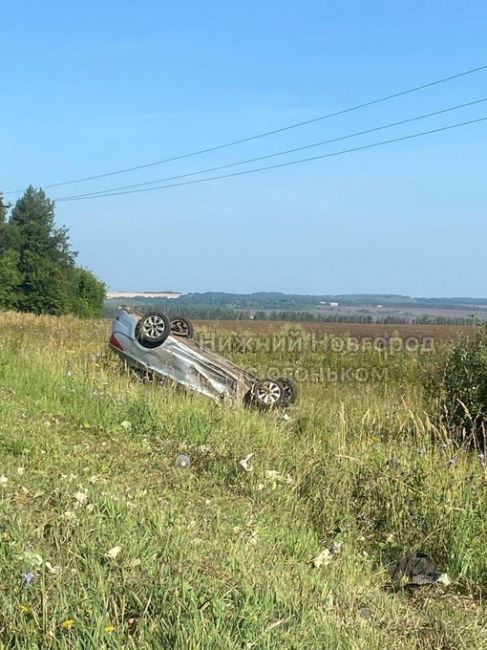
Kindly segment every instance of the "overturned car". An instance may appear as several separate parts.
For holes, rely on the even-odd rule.
[[[166,315],[160,312],[139,313],[128,307],[121,307],[113,323],[112,332],[109,343],[112,350],[119,355],[136,375],[147,380],[170,380],[189,389],[220,401],[227,399],[240,404],[253,405],[266,409],[289,406],[297,400],[297,390],[295,383],[289,378],[269,379],[260,379],[212,351],[206,349],[192,339],[193,329],[191,322],[181,317],[170,320]]]

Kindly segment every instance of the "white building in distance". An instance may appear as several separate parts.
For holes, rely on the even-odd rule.
[[[108,300],[113,299],[140,298],[138,297],[147,298],[161,298],[174,299],[178,298],[182,295],[180,292],[166,291],[162,292],[152,291],[107,291],[106,297]]]

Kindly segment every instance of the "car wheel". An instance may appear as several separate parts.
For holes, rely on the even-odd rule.
[[[253,391],[255,403],[261,408],[267,409],[271,409],[281,405],[283,398],[283,388],[277,381],[271,380],[260,380],[255,383]]]
[[[193,326],[190,320],[183,317],[177,317],[170,320],[170,326],[171,334],[178,336],[189,338],[193,338]]]
[[[288,378],[280,378],[276,380],[283,387],[283,405],[288,406],[295,403],[297,399],[298,393],[298,388],[296,383],[292,379]]]
[[[136,333],[137,339],[142,346],[148,348],[154,348],[160,346],[167,338],[169,336],[171,327],[170,322],[166,315],[159,312],[151,312],[142,317],[137,324]]]

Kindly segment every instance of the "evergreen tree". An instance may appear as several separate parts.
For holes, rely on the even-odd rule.
[[[48,199],[43,190],[37,190],[30,186],[13,207],[10,217],[7,221],[7,208],[0,197],[0,308],[12,308],[39,313],[61,314],[70,312],[85,316],[94,316],[100,312],[105,296],[105,287],[91,272],[75,267],[76,253],[71,250],[68,232],[65,227],[57,228],[54,219],[54,203]]]
[[[6,250],[0,254],[0,309],[15,309],[18,305],[20,284],[21,282],[21,275],[18,269],[18,254],[12,250]]]
[[[48,199],[43,191],[29,186],[25,193],[16,203],[13,209],[9,223],[13,248],[18,254],[18,269],[22,277],[18,308],[24,311],[59,314],[68,311],[70,306],[69,285],[69,276],[74,267],[74,254],[70,252],[68,235],[65,228],[56,229],[54,222],[54,203]]]
[[[8,236],[7,232],[8,228],[7,221],[7,216],[8,206],[4,202],[2,193],[0,193],[0,255],[8,248]]]

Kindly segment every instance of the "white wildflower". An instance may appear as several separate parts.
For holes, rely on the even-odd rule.
[[[340,555],[342,547],[342,542],[335,542],[332,544],[331,551],[334,556]]]
[[[56,575],[60,573],[61,571],[61,567],[57,565],[53,566],[48,560],[44,564],[46,568],[51,574]]]
[[[8,478],[6,476],[2,475],[0,477],[0,485],[1,487],[5,487],[6,486],[8,482]]]
[[[342,546],[342,542],[333,542],[331,549],[327,548],[323,549],[320,553],[311,560],[311,565],[316,568],[320,568],[322,566],[328,566],[341,552]]]
[[[85,492],[81,491],[79,491],[74,494],[74,499],[80,506],[84,505],[87,501],[88,500],[88,496]]]
[[[323,566],[328,566],[332,562],[333,556],[329,549],[325,548],[316,556],[312,559],[311,563],[314,568],[319,568]]]
[[[115,546],[105,553],[104,557],[108,560],[115,560],[119,555],[121,551],[122,550],[120,546]]]
[[[273,484],[274,489],[278,483],[285,483],[289,485],[293,484],[293,478],[289,474],[284,476],[275,470],[266,470],[265,475],[266,479]]]
[[[75,513],[73,511],[69,510],[65,512],[63,516],[64,518],[65,519],[69,521],[77,521],[77,517]]]

